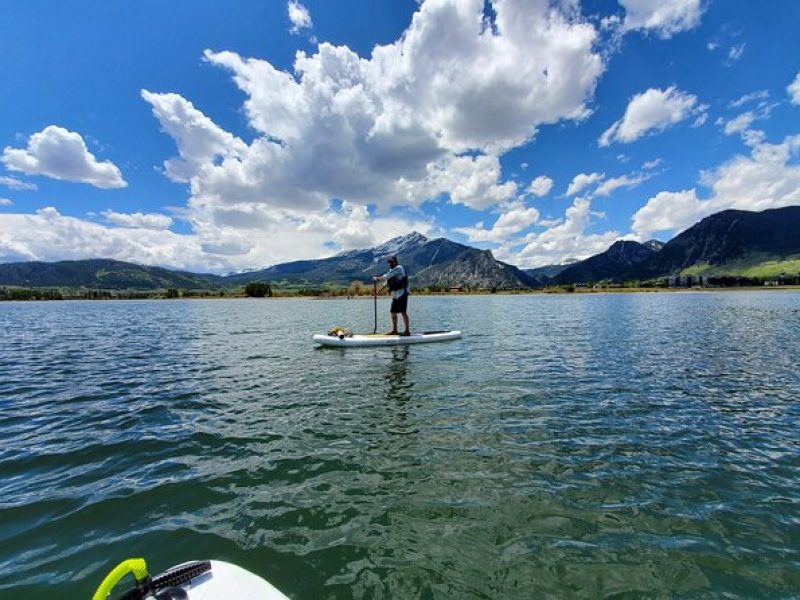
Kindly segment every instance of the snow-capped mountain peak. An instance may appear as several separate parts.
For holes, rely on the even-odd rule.
[[[411,232],[391,239],[375,247],[345,250],[335,255],[338,258],[353,258],[365,253],[371,253],[375,260],[381,260],[390,255],[398,255],[412,250],[430,241],[427,237],[416,231]]]
[[[373,248],[372,251],[375,256],[382,258],[386,256],[402,254],[405,251],[409,251],[428,242],[430,240],[425,236],[417,231],[413,231],[407,234],[393,238]]]

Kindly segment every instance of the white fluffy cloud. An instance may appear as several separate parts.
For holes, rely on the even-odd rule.
[[[241,155],[247,150],[246,143],[220,128],[188,101],[176,94],[162,94],[141,90],[141,97],[152,106],[153,113],[161,125],[163,130],[175,140],[181,158],[165,160],[164,166],[167,177],[177,182],[189,182],[200,174],[206,165]]]
[[[0,206],[10,206],[14,203],[9,199],[0,197]]]
[[[589,186],[603,180],[606,174],[594,172],[590,174],[582,173],[576,175],[570,183],[566,192],[567,196],[575,195],[580,193]]]
[[[217,268],[224,268],[225,264],[203,253],[196,237],[176,234],[166,230],[116,228],[62,215],[54,207],[39,209],[35,214],[0,214],[0,261],[40,260],[47,261],[106,257],[149,264],[201,270],[215,264]]]
[[[0,176],[0,184],[13,190],[19,191],[22,190],[36,190],[38,189],[36,185],[32,183],[22,181],[14,177],[6,176]]]
[[[592,216],[604,216],[591,210],[591,203],[588,199],[576,198],[571,206],[567,208],[564,220],[541,232],[530,233],[520,240],[515,240],[495,253],[500,260],[508,260],[524,268],[530,268],[550,264],[562,263],[567,260],[577,258],[584,258],[604,251],[615,241],[621,237],[617,231],[608,231],[601,233],[587,233]],[[519,252],[513,252],[512,247],[524,243],[524,248]]]
[[[800,105],[800,73],[799,71],[793,82],[787,87],[787,91],[790,96],[792,104]]]
[[[703,173],[701,182],[711,190],[708,199],[701,199],[694,188],[678,192],[662,192],[651,198],[633,217],[632,229],[644,238],[656,231],[678,231],[684,229],[704,217],[719,211],[732,208],[757,211],[800,204],[800,166],[791,162],[800,152],[800,135],[788,136],[781,144],[772,144],[760,141],[754,144],[750,156],[737,156],[714,170]]]
[[[290,0],[287,6],[287,10],[290,21],[292,23],[291,32],[293,33],[297,33],[302,29],[312,27],[312,22],[310,14],[307,8],[299,2],[295,0]]]
[[[406,234],[413,230],[428,235],[436,229],[430,220],[411,220],[401,217],[370,215],[366,207],[348,202],[344,202],[338,211],[331,210],[325,213],[307,215],[298,227],[298,231],[319,233],[327,235],[343,250],[370,247],[397,236]]]
[[[197,232],[190,234],[179,234],[155,225],[164,225],[163,215],[122,215],[109,210],[102,214],[108,221],[122,226],[111,226],[60,214],[54,207],[39,209],[35,214],[0,214],[0,261],[83,259],[101,257],[199,271],[225,272],[246,267],[261,267],[302,257],[309,258],[330,255],[341,249],[370,246],[413,230],[428,234],[437,232],[429,220],[390,216],[368,216],[363,208],[345,204],[340,208],[312,214],[301,220],[284,215],[276,215],[260,206],[224,207],[222,214],[212,215],[200,210],[191,215]],[[339,246],[330,247],[331,239]]]
[[[51,124],[40,132],[31,135],[26,149],[5,148],[1,160],[9,170],[22,172],[29,175],[44,175],[55,179],[85,183],[101,188],[121,188],[127,186],[118,168],[110,161],[98,162],[94,155],[89,151],[81,135]]]
[[[618,0],[626,12],[623,27],[625,31],[636,30],[651,31],[663,39],[667,39],[680,32],[692,29],[700,23],[703,7],[701,0]]]
[[[223,131],[180,96],[143,92],[165,131],[177,140],[180,158],[167,162],[167,174],[190,181],[193,204],[253,203],[298,210],[321,210],[331,197],[378,206],[416,205],[445,193],[454,201],[478,209],[509,200],[517,191],[515,184],[503,180],[498,158],[507,150],[529,141],[540,125],[567,119],[582,119],[588,114],[587,104],[605,64],[594,48],[598,32],[568,4],[533,3],[511,0],[496,3],[493,27],[485,25],[482,0],[429,0],[421,4],[408,29],[396,43],[375,47],[370,58],[362,58],[346,47],[321,43],[313,56],[298,52],[292,74],[278,70],[265,60],[244,58],[232,52],[205,52],[206,61],[230,71],[237,86],[247,95],[243,112],[258,135],[250,145]]]
[[[506,206],[491,229],[486,229],[481,221],[475,227],[463,228],[457,228],[453,230],[468,237],[469,241],[478,242],[500,242],[507,241],[514,235],[522,231],[537,222],[539,218],[539,213],[535,208],[527,207],[521,202],[514,202]]]
[[[159,229],[168,229],[172,224],[172,218],[166,215],[155,213],[143,213],[139,212],[133,213],[121,213],[110,210],[102,211],[103,217],[110,223],[124,227],[161,230]]]
[[[614,142],[630,143],[651,132],[661,131],[679,122],[696,115],[702,117],[708,107],[698,103],[697,96],[678,90],[674,85],[664,90],[651,88],[642,93],[635,95],[630,101],[626,109],[624,116],[603,133],[599,139],[599,146],[607,146]],[[706,119],[695,123],[700,126]]]
[[[641,173],[630,175],[624,175],[617,177],[607,179],[602,184],[598,186],[594,193],[597,196],[610,196],[616,190],[622,188],[632,189],[651,177],[651,174]]]
[[[178,155],[163,162],[166,177],[189,185],[191,196],[183,217],[190,222],[199,249],[212,254],[211,262],[236,268],[256,266],[374,244],[412,229],[431,231],[431,222],[390,216],[393,206],[416,206],[445,194],[452,202],[479,209],[510,203],[520,192],[516,183],[504,179],[499,158],[507,151],[531,140],[539,126],[567,119],[582,120],[604,66],[593,25],[582,19],[574,3],[530,3],[520,0],[497,2],[491,27],[484,19],[482,0],[427,0],[421,4],[408,29],[396,42],[377,47],[364,59],[346,47],[322,43],[312,56],[298,51],[292,72],[279,71],[266,60],[243,57],[231,51],[205,52],[205,61],[228,70],[246,97],[242,110],[256,138],[248,143],[223,129],[187,99],[173,93],[140,92],[165,132],[175,140]],[[289,3],[290,19],[298,30],[312,23],[300,3]],[[507,230],[519,226],[512,218],[532,219],[535,208],[501,215],[500,226]],[[115,224],[142,226],[147,216],[110,217]],[[541,177],[529,193],[548,193],[553,181]],[[366,206],[377,206],[378,214],[371,214]]]
[[[636,212],[633,218],[632,229],[642,237],[650,237],[654,232],[671,231],[679,231],[689,227],[708,214],[705,205],[698,199],[695,188],[678,192],[672,192],[662,191],[648,200],[647,204]]]
[[[527,192],[537,197],[544,197],[550,192],[553,186],[553,180],[545,175],[542,175],[532,180],[527,190]]]

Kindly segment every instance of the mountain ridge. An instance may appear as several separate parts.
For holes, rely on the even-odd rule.
[[[725,266],[737,263],[739,269],[747,268],[748,262],[754,264],[767,261],[779,262],[800,255],[800,206],[791,206],[757,212],[731,209],[709,215],[680,233],[656,250],[660,242],[653,240],[645,243],[617,241],[606,251],[588,258],[561,272],[550,281],[559,285],[609,281],[619,283],[630,280],[643,280],[682,274],[685,269],[693,269],[694,274],[729,274],[730,269]],[[627,250],[622,249],[621,245],[627,244]]]
[[[311,285],[323,282],[346,285],[355,280],[367,280],[386,271],[385,258],[390,255],[398,255],[401,264],[407,269],[412,287],[466,287],[517,289],[533,286],[536,282],[515,266],[496,260],[490,250],[481,250],[455,242],[443,237],[430,239],[416,231],[402,236],[398,236],[372,248],[351,250],[327,258],[281,263],[258,271],[232,276],[229,280],[241,283],[262,279],[296,285],[305,284]]]
[[[7,285],[23,287],[81,287],[101,289],[143,289],[147,290],[177,288],[193,290],[206,289],[216,289],[224,287],[222,276],[210,274],[201,274],[146,265],[112,259],[90,259],[49,262],[37,261],[0,264],[0,285]]]
[[[730,209],[706,217],[665,243],[653,239],[643,243],[630,240],[617,240],[604,252],[570,264],[551,265],[525,270],[496,259],[491,251],[476,248],[441,237],[431,239],[416,231],[390,239],[374,247],[350,250],[325,258],[301,260],[273,265],[266,268],[224,275],[195,273],[110,259],[92,259],[50,262],[35,261],[0,264],[0,285],[26,287],[82,287],[98,289],[222,289],[268,279],[274,286],[316,287],[328,285],[346,286],[355,281],[370,282],[372,276],[386,272],[385,258],[390,254],[398,254],[400,261],[408,270],[412,287],[425,288],[465,287],[487,289],[512,289],[609,281],[614,282],[655,279],[684,273],[729,275],[734,271],[762,261],[772,261],[775,271],[786,260],[800,260],[800,205],[756,212]]]
[[[537,282],[516,267],[496,260],[490,250],[481,250],[455,242],[443,237],[430,239],[415,230],[371,248],[350,250],[327,258],[300,260],[277,264],[266,268],[224,275],[198,274],[110,259],[88,259],[76,261],[43,262],[39,261],[0,264],[0,284],[23,287],[82,287],[96,289],[217,289],[244,285],[250,282],[268,280],[278,287],[283,286],[317,287],[321,285],[346,286],[356,280],[368,283],[373,276],[387,271],[385,260],[388,255],[397,254],[408,271],[411,287],[454,287],[519,289],[535,286]]]

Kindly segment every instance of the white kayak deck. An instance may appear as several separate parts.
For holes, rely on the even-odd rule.
[[[187,594],[188,600],[290,600],[286,596],[264,579],[236,565],[221,561],[211,560],[211,571],[201,575],[182,587]]]
[[[341,337],[333,335],[318,334],[313,336],[313,341],[324,346],[343,347],[362,347],[407,345],[425,343],[442,342],[457,339],[462,336],[461,331],[447,331],[427,332],[419,334],[412,334],[408,336],[379,334],[358,334],[347,337]]]

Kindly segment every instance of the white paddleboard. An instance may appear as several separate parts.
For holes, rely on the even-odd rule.
[[[181,587],[187,594],[188,600],[289,600],[286,596],[268,582],[255,574],[233,564],[221,561],[211,560],[211,570],[200,575]]]
[[[429,332],[407,336],[378,334],[358,334],[347,337],[319,334],[313,336],[313,341],[323,346],[348,347],[390,346],[440,342],[457,339],[462,336],[460,331],[455,330],[451,331]]]

